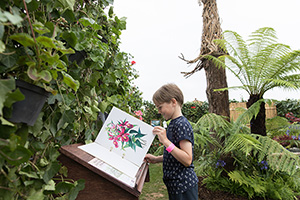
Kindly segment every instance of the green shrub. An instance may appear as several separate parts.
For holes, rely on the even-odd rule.
[[[276,101],[275,103],[277,111],[277,115],[283,117],[285,117],[286,114],[291,112],[292,113],[293,113],[295,117],[299,118],[300,116],[300,101],[298,100],[290,99],[286,99],[288,100]]]

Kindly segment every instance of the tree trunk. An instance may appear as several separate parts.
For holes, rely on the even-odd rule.
[[[225,88],[227,87],[227,85],[225,69],[216,67],[214,63],[209,60],[207,60],[203,62],[206,76],[207,84],[206,93],[209,105],[209,112],[228,117],[228,120],[230,120],[229,99],[228,95],[228,91],[214,91],[214,89]]]
[[[212,61],[208,60],[202,60],[202,65],[204,69],[206,74],[207,86],[206,92],[209,105],[209,112],[228,117],[230,121],[229,100],[228,91],[218,92],[214,92],[214,89],[227,88],[226,72],[225,69],[216,67]],[[201,49],[200,51],[202,55],[207,54],[215,55],[216,57],[225,53],[213,42],[213,40],[222,38],[222,33],[216,0],[202,0],[203,6],[203,28]]]
[[[265,123],[266,119],[265,108],[265,104],[263,101],[260,106],[260,110],[256,118],[252,118],[250,123],[251,133],[258,134],[264,136],[266,136],[266,128]],[[263,98],[256,95],[251,95],[247,103],[247,108],[248,108],[253,104],[259,100]]]

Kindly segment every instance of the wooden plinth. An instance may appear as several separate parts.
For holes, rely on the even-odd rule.
[[[136,183],[135,187],[133,188],[123,183],[106,173],[87,163],[95,157],[82,150],[77,147],[83,144],[74,144],[72,145],[67,145],[60,148],[61,154],[58,159],[62,164],[68,168],[68,178],[75,180],[81,179],[85,179],[85,189],[79,192],[76,200],[102,200],[106,200],[110,199],[115,200],[134,200],[139,199],[144,183],[145,182],[149,181],[149,169],[147,164],[145,163],[141,166],[137,176]]]

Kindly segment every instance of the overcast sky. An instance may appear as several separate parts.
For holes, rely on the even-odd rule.
[[[182,53],[186,59],[195,59],[199,53],[201,41],[202,29],[202,12],[203,6],[198,6],[198,0],[114,0],[114,11],[118,17],[127,17],[127,29],[121,33],[121,51],[129,53],[133,56],[136,63],[135,67],[140,76],[134,83],[143,93],[144,100],[151,100],[153,93],[162,85],[168,83],[176,83],[182,90],[185,97],[185,101],[192,101],[196,98],[202,101],[207,100],[205,91],[206,89],[206,80],[204,70],[198,72],[188,78],[183,77],[182,72],[192,70],[195,66],[190,66],[177,57]],[[284,1],[276,0],[218,0],[217,2],[222,30],[230,30],[235,31],[242,36],[245,41],[253,31],[263,27],[273,27],[277,33],[278,41],[288,45],[293,49],[300,49],[300,17],[299,13],[300,5],[300,0],[288,0]],[[264,98],[282,100],[289,99],[300,99],[300,91],[285,91],[280,89],[265,92]],[[239,100],[249,98],[248,94],[241,90],[229,90],[229,98]],[[228,86],[235,86],[240,84],[233,75],[228,72],[227,77]]]

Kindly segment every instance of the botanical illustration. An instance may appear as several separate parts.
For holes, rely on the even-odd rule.
[[[116,124],[112,121],[108,123],[106,128],[108,136],[108,139],[112,141],[116,149],[117,148],[121,147],[120,148],[125,151],[125,149],[130,147],[131,148],[132,148],[135,152],[137,147],[143,148],[146,144],[146,141],[141,139],[147,134],[145,134],[141,133],[141,131],[139,127],[137,131],[136,129],[137,125],[134,125],[125,119],[126,120],[121,120],[116,123]]]

